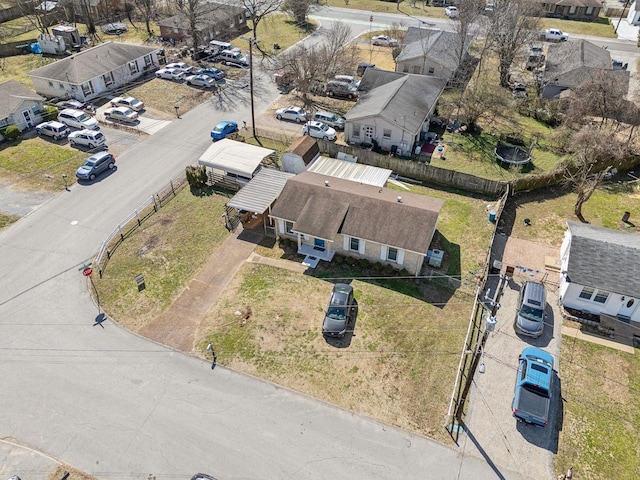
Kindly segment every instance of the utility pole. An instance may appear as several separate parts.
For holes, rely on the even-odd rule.
[[[625,10],[627,7],[629,3],[629,0],[625,0],[620,17],[614,30],[614,33],[617,33],[619,27],[624,15]]]
[[[256,138],[255,118],[254,99],[254,89],[253,66],[253,57],[252,48],[255,41],[255,38],[248,38],[249,46],[249,51],[250,73],[250,93],[251,111],[251,115],[252,133],[254,138]]]

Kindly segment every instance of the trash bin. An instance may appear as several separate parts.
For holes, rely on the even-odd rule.
[[[495,223],[496,217],[496,212],[494,211],[490,211],[489,214],[489,220],[491,223]]]

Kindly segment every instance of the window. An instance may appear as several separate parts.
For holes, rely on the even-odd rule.
[[[293,222],[287,221],[285,221],[285,232],[290,235],[292,235],[294,234],[293,229]]]
[[[383,129],[383,137],[389,139],[387,138],[391,138],[392,131],[390,130],[392,129]]]
[[[105,84],[106,87],[109,87],[115,83],[114,80],[112,72],[110,72],[104,75],[103,76],[103,80]]]
[[[358,238],[351,237],[350,239],[350,243],[349,248],[351,251],[359,251],[360,241]]]
[[[555,11],[556,5],[552,2],[545,5],[545,9],[547,12],[554,13]]]
[[[53,82],[49,80],[48,83],[49,87],[53,87]]]
[[[361,125],[356,123],[357,124],[353,124],[353,128],[352,135],[354,137],[360,137]]]
[[[583,288],[580,294],[579,293],[579,298],[590,300],[593,295],[595,291],[594,289],[587,287],[583,287]]]
[[[586,7],[585,11],[585,15],[593,15],[594,11],[594,7]]]
[[[391,247],[389,247],[387,253],[387,260],[394,262],[397,262],[398,258],[398,249]]]
[[[595,302],[604,304],[607,300],[609,295],[609,292],[597,290],[599,291],[597,293],[593,300]]]
[[[82,90],[85,97],[91,95],[93,92],[93,90],[91,82],[87,82],[87,83],[82,84]]]
[[[145,66],[150,66],[152,64],[152,60],[151,55],[145,55],[144,58],[144,62]]]
[[[131,62],[129,63],[130,73],[133,74],[138,73],[139,71],[138,66],[136,62]]]
[[[577,10],[577,7],[575,6],[570,6],[569,9],[568,13],[571,15],[575,15]]]
[[[428,74],[430,75],[434,75],[435,73],[435,68],[433,67],[429,67],[428,70]]]

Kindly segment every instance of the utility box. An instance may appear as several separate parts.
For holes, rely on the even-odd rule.
[[[427,251],[427,262],[429,266],[436,268],[441,268],[444,255],[444,251],[435,249]]]

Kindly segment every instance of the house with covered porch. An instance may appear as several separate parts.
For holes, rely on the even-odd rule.
[[[336,254],[358,258],[393,266],[397,270],[405,269],[412,275],[419,275],[437,227],[439,213],[445,201],[426,196],[392,190],[387,188],[307,171],[288,179],[270,214],[275,221],[277,235],[297,241],[298,254],[306,256],[304,263],[314,268],[320,260],[331,262]]]

